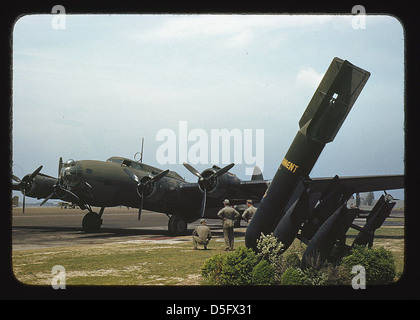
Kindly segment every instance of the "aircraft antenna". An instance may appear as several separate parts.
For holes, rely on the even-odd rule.
[[[144,136],[142,139],[142,143],[140,157],[140,163],[142,163],[143,155],[143,150],[144,140]]]
[[[140,154],[140,159],[137,161],[140,163],[142,163],[143,157],[143,152],[144,138],[142,138],[141,152],[140,150],[140,152],[136,152],[134,156],[134,161],[136,158],[137,154]]]

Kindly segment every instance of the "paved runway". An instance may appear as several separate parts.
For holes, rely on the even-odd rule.
[[[172,237],[168,236],[168,217],[164,214],[143,210],[141,221],[137,220],[137,209],[117,208],[107,208],[102,216],[103,222],[101,230],[97,233],[85,233],[82,229],[81,224],[83,217],[87,212],[79,209],[62,209],[55,207],[27,207],[24,215],[21,208],[14,208],[12,214],[12,240],[13,250],[23,250],[27,249],[105,243],[141,240],[170,241],[191,241],[191,236]],[[213,238],[223,241],[223,237],[220,220],[214,219],[207,219],[208,225],[212,230]],[[236,237],[245,236],[246,224],[243,220],[240,228],[235,228]],[[196,222],[188,224],[189,235],[200,222]],[[402,226],[402,222],[385,221],[384,225]],[[364,225],[365,219],[356,219],[355,224]],[[403,217],[403,213],[393,213],[390,217]]]
[[[172,237],[168,236],[168,217],[164,214],[143,210],[141,220],[137,220],[138,209],[116,208],[107,208],[102,216],[103,222],[101,229],[98,233],[85,233],[82,229],[81,225],[83,217],[87,212],[79,209],[62,209],[54,207],[30,207],[25,209],[24,215],[21,208],[14,208],[12,219],[12,240],[13,250],[21,250],[38,248],[77,245],[82,245],[135,240],[166,240],[191,241],[191,236]],[[207,219],[208,225],[212,230],[213,238],[223,238],[221,227],[221,221],[216,219]],[[241,228],[234,229],[237,236],[245,236],[245,222],[241,222]],[[188,223],[188,234],[192,234],[194,228],[200,222]]]

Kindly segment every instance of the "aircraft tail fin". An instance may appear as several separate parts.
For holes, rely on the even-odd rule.
[[[263,180],[263,175],[261,169],[257,166],[255,166],[253,172],[252,176],[251,181],[259,180]]]

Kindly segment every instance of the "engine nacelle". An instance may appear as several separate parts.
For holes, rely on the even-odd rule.
[[[29,188],[26,188],[25,193],[26,191],[26,196],[29,196],[35,198],[45,198],[50,194],[53,192],[53,187],[57,180],[57,179],[52,178],[40,175],[36,175],[38,176],[35,176],[32,182],[30,183]]]
[[[220,168],[214,166],[211,168],[205,169],[201,174],[202,178],[199,178],[198,183],[201,191],[206,191],[208,196],[212,198],[219,198],[228,193],[229,189],[240,184],[240,179],[236,177],[237,176],[228,172],[217,177],[212,177]]]
[[[162,179],[156,182],[149,184],[146,183],[147,181],[151,180],[152,177],[148,176],[146,176],[141,179],[141,182],[146,184],[145,185],[143,192],[145,199],[146,199],[153,202],[157,202],[165,198],[165,196],[170,187],[169,182],[171,181],[168,179],[162,178]]]

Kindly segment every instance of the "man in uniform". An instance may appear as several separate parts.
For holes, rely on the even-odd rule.
[[[200,225],[194,229],[192,239],[193,237],[194,250],[197,250],[197,245],[204,245],[204,250],[207,250],[207,246],[212,237],[210,228],[206,225],[206,221],[205,219],[201,219],[200,221]]]
[[[225,241],[226,247],[225,251],[233,251],[234,243],[234,221],[240,217],[240,214],[233,208],[229,206],[229,200],[225,199],[227,200],[223,200],[224,208],[220,210],[217,214],[219,218],[223,220],[222,224],[224,237]]]
[[[257,208],[254,207],[252,203],[253,203],[252,200],[248,200],[247,199],[246,204],[248,208],[243,212],[242,218],[249,224],[251,221],[251,220],[257,209]]]

